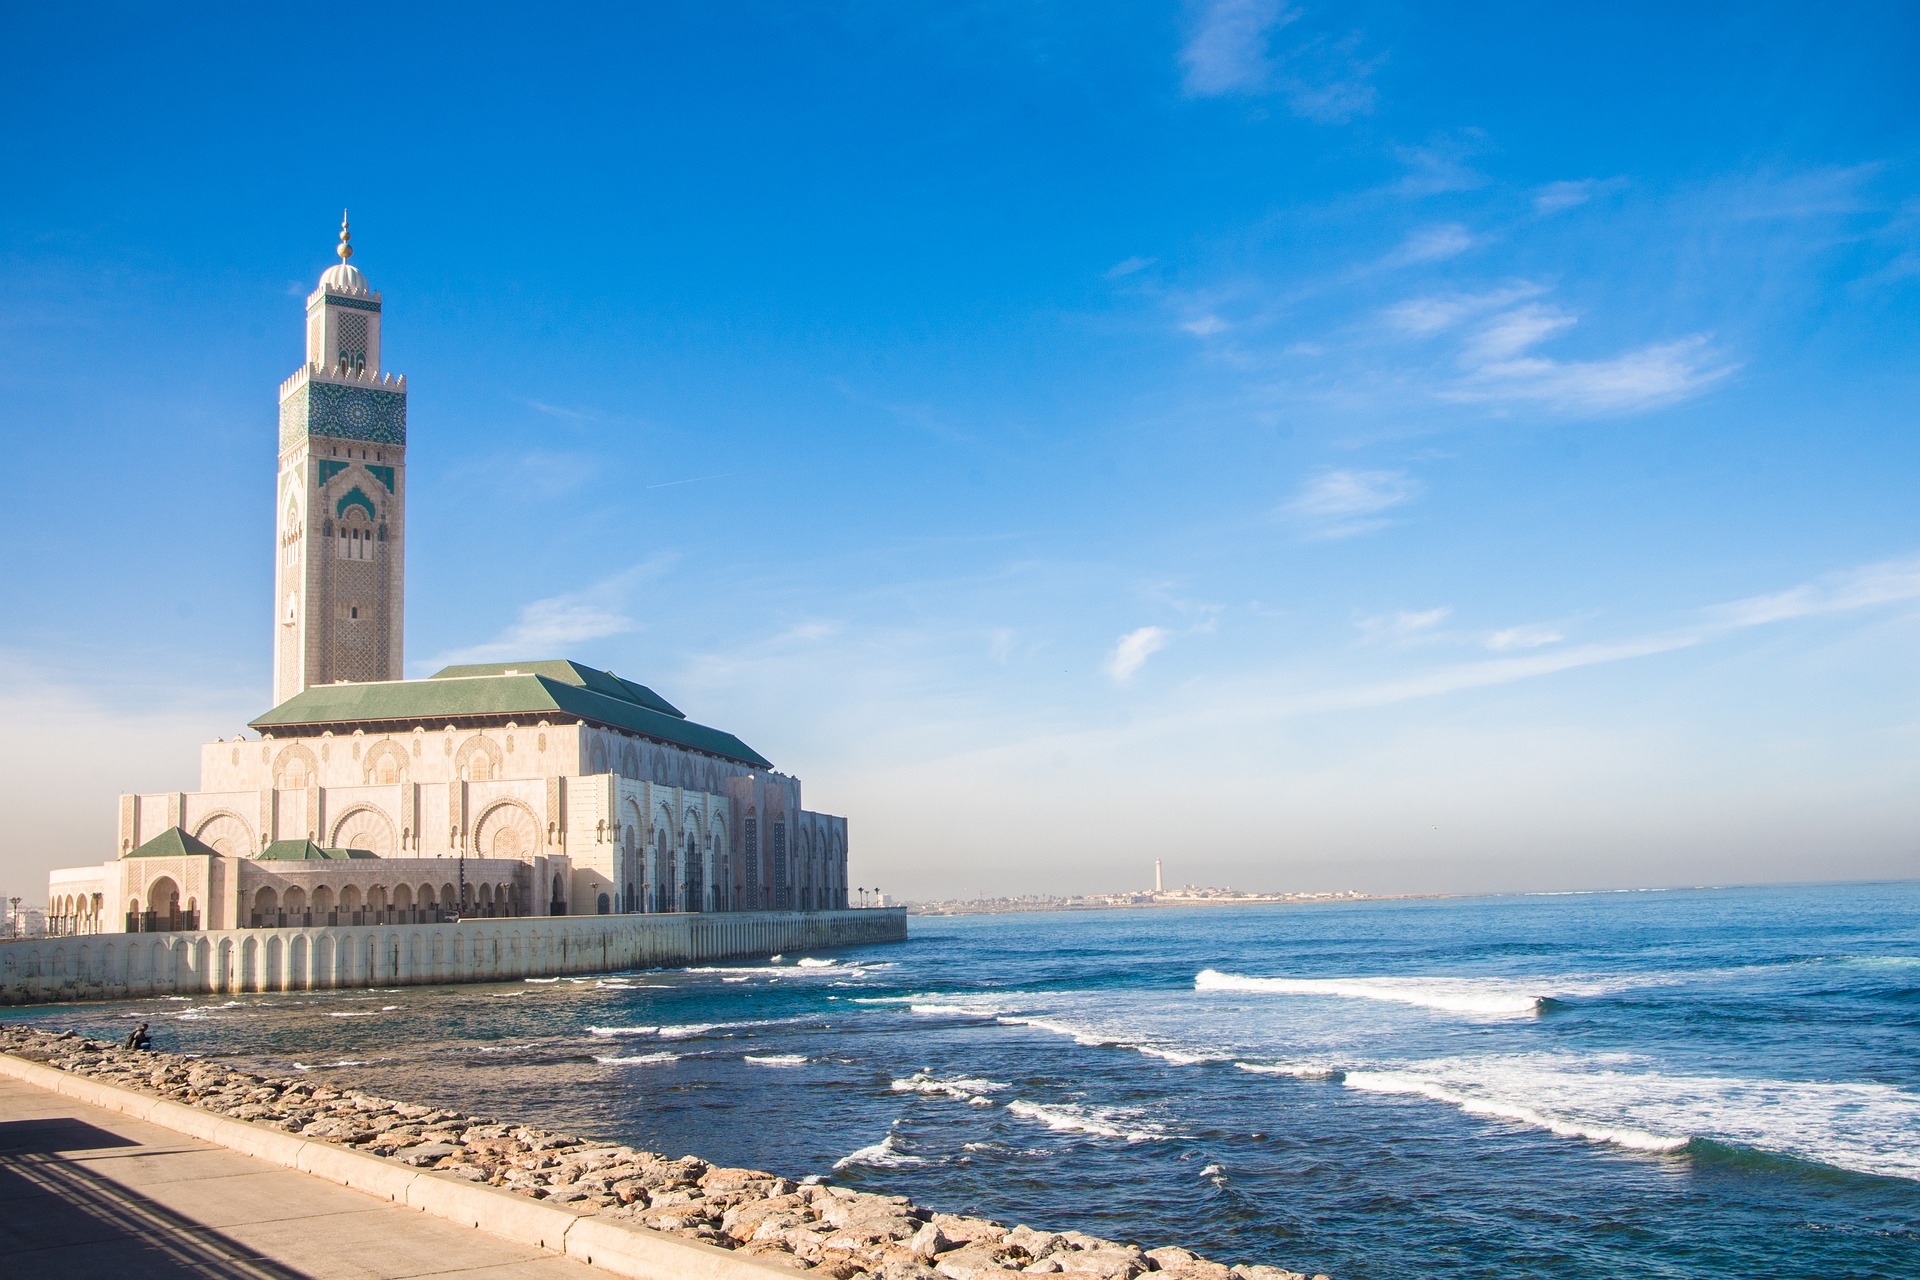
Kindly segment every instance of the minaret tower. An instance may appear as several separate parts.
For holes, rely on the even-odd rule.
[[[306,365],[282,384],[280,396],[274,639],[274,696],[276,705],[313,686],[340,681],[377,681],[402,679],[402,630],[406,421],[406,379],[380,371],[382,297],[351,262],[350,229],[343,213],[337,264],[325,272],[307,301]]]

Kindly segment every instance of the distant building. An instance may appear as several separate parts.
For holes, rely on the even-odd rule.
[[[306,301],[306,364],[280,387],[273,641],[275,706],[250,723],[259,736],[203,744],[199,791],[120,797],[117,856],[102,865],[53,872],[47,925],[56,934],[439,920],[459,916],[822,909],[847,907],[847,820],[802,809],[800,784],[732,734],[694,722],[648,687],[568,660],[535,660],[449,667],[424,680],[402,679],[407,381],[381,370],[382,297],[355,266],[344,220],[339,258]]]

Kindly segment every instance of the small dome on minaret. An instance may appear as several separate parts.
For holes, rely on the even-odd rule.
[[[327,270],[320,279],[321,287],[348,294],[365,295],[370,293],[370,287],[363,273],[349,262],[354,252],[350,240],[350,229],[344,209],[337,253],[342,263]]]

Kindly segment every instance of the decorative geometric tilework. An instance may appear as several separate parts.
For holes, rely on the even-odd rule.
[[[367,316],[360,314],[348,314],[340,317],[337,324],[336,362],[347,368],[357,370],[364,369],[366,364],[369,328]]]
[[[375,301],[328,293],[325,299],[326,305],[357,310],[377,312],[381,311],[381,304]]]
[[[340,498],[336,506],[336,516],[343,516],[349,508],[357,506],[364,510],[370,522],[378,517],[373,503],[357,485]]]
[[[351,465],[347,462],[334,460],[321,460],[318,464],[318,487],[324,488],[331,479],[345,470]]]
[[[377,480],[383,484],[390,494],[395,492],[395,468],[388,466],[370,465],[365,468]]]
[[[281,403],[280,426],[281,448],[291,447],[305,434],[382,444],[405,445],[405,392],[311,381],[295,389]]]

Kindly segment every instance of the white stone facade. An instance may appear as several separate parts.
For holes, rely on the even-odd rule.
[[[261,735],[204,744],[198,791],[121,796],[115,861],[54,873],[49,886],[51,928],[58,933],[191,928],[291,927],[285,913],[428,922],[446,916],[835,910],[847,907],[847,821],[802,809],[800,780],[780,773],[735,737],[693,722],[648,689],[577,664],[551,661],[446,670],[426,681],[402,681],[406,382],[380,371],[381,298],[350,263],[343,223],[341,265],[329,270],[307,304],[307,364],[281,387],[274,642],[275,708],[254,723]],[[269,849],[280,842],[311,842],[308,854]],[[162,857],[149,843],[177,830]]]

